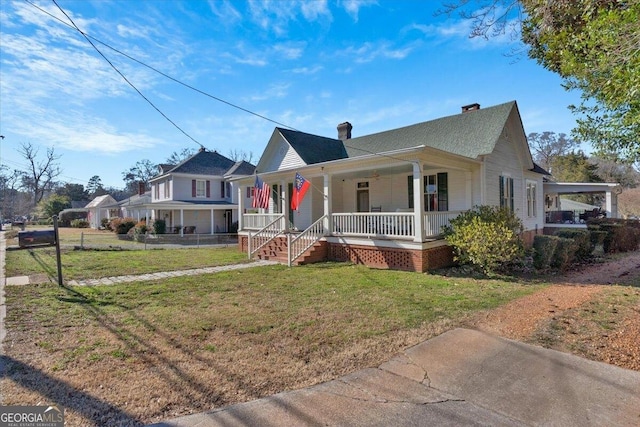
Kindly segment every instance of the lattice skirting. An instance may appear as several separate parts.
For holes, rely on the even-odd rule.
[[[441,268],[453,265],[453,253],[451,247],[445,246],[421,250],[389,248],[372,246],[364,246],[339,244],[331,243],[329,247],[328,259],[334,261],[351,262],[366,265],[370,267],[398,270],[421,272],[425,272],[429,270]]]

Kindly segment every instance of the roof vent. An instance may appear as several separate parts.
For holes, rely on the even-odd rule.
[[[349,122],[346,122],[342,123],[337,126],[338,134],[338,139],[343,140],[350,139],[351,137],[351,131],[353,127],[352,126]]]
[[[473,104],[466,105],[461,107],[462,111],[462,113],[468,112],[481,109],[480,108],[480,104],[477,103],[473,103]]]

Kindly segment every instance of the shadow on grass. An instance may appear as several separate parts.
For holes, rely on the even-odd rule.
[[[167,369],[158,369],[153,373],[165,382],[173,392],[178,394],[187,402],[195,403],[194,409],[209,410],[213,407],[225,405],[231,403],[228,399],[219,395],[215,385],[182,369],[177,362],[179,358],[184,363],[185,356],[189,362],[189,366],[196,362],[202,364],[204,368],[221,372],[228,381],[235,383],[238,388],[244,390],[248,396],[255,398],[261,397],[260,390],[253,386],[241,376],[230,371],[222,364],[216,362],[214,358],[209,359],[198,355],[188,349],[188,343],[159,329],[155,324],[137,314],[131,308],[123,304],[104,301],[86,295],[78,290],[64,286],[62,288],[68,295],[57,297],[60,301],[81,306],[106,330],[110,332],[123,346],[127,355],[149,366],[161,366]],[[139,323],[144,331],[149,332],[154,339],[154,343],[136,332],[133,327],[119,320],[102,310],[106,306],[116,307]],[[167,353],[177,351],[180,357],[172,357]],[[161,340],[165,341],[167,348],[163,345],[157,344]],[[92,292],[99,290],[91,287]]]
[[[49,403],[55,403],[67,409],[73,410],[86,419],[96,422],[96,425],[102,424],[106,418],[109,425],[143,426],[142,422],[126,412],[100,399],[80,390],[61,380],[52,377],[28,364],[4,355],[0,355],[0,378],[6,378],[26,389],[35,391],[49,399]]]

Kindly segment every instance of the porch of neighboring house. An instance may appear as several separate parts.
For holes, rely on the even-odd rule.
[[[289,207],[293,184],[284,180],[272,185],[271,202],[268,211],[241,206],[238,237],[240,249],[253,257],[274,259],[289,265],[324,261],[348,261],[373,267],[422,272],[451,265],[453,261],[452,250],[441,237],[442,228],[461,213],[479,202],[479,186],[474,185],[474,168],[429,168],[405,163],[401,165],[358,171],[310,176],[311,186],[299,211],[292,211]]]
[[[622,189],[618,183],[570,183],[544,182],[545,204],[545,234],[551,234],[561,228],[569,228],[586,229],[588,220],[594,218],[618,218],[617,201],[617,196],[621,193]],[[601,203],[591,205],[574,201],[562,197],[569,195],[584,195],[584,194],[600,196]]]
[[[236,213],[229,205],[216,205],[203,210],[203,207],[179,207],[181,208],[167,206],[162,208],[153,206],[152,215],[152,219],[161,219],[165,221],[166,229],[166,234],[177,234],[182,236],[186,234],[206,234],[210,235],[224,233],[229,233],[235,231]]]

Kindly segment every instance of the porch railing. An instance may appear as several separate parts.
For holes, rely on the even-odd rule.
[[[288,264],[289,266],[308,249],[312,246],[321,238],[325,235],[324,222],[326,215],[320,218],[304,231],[294,237],[290,234],[288,236]]]
[[[414,239],[415,217],[412,212],[383,212],[381,213],[336,213],[332,214],[333,224],[332,235],[379,237],[405,239]],[[423,239],[436,237],[442,234],[442,227],[449,224],[450,220],[458,216],[463,211],[445,211],[441,212],[424,212],[424,232]]]
[[[464,211],[440,211],[438,212],[426,212],[424,215],[424,238],[431,238],[436,237],[442,234],[442,227],[448,225],[452,219],[456,218],[456,217]]]
[[[277,219],[283,217],[283,214],[279,213],[268,213],[264,214],[243,214],[243,228],[247,229],[256,230],[260,230]]]
[[[368,237],[382,236],[390,238],[413,238],[414,232],[414,215],[411,213],[401,213],[389,212],[387,213],[335,213],[332,215],[333,221],[333,227],[332,234],[339,235],[370,236]]]
[[[258,231],[254,233],[249,232],[248,239],[248,257],[251,259],[256,252],[280,235],[284,230],[284,214],[278,214],[274,220]]]

